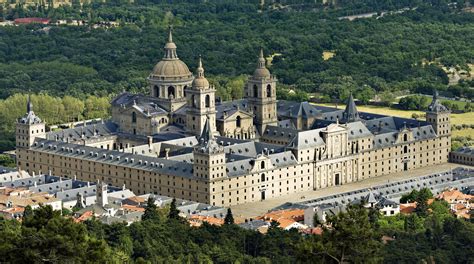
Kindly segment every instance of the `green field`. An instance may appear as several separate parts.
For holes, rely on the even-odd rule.
[[[387,107],[375,106],[357,106],[357,109],[362,112],[374,113],[378,114],[394,116],[402,117],[407,118],[411,118],[413,113],[421,115],[425,113],[421,111],[411,110],[405,110],[395,109]],[[455,114],[451,114],[451,124],[454,125],[469,124],[474,124],[474,111],[469,113]],[[334,107],[334,104],[315,104],[325,106]],[[339,105],[338,108],[344,108],[344,105]]]
[[[474,129],[465,129],[461,130],[456,130],[452,131],[452,136],[455,137],[466,137],[471,136],[469,137],[474,138]]]

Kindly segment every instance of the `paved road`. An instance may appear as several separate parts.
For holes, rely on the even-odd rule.
[[[240,218],[249,218],[262,215],[269,210],[287,202],[298,202],[326,196],[334,194],[356,190],[387,183],[391,181],[392,182],[443,172],[450,170],[457,167],[469,167],[467,166],[451,163],[447,163],[438,165],[416,169],[408,172],[401,172],[378,177],[366,179],[362,181],[322,189],[313,191],[307,191],[278,197],[262,201],[233,206],[231,207],[234,217]],[[304,195],[305,199],[301,199]]]

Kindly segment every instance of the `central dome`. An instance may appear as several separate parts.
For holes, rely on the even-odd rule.
[[[178,58],[176,51],[177,47],[172,39],[172,32],[170,27],[168,40],[164,47],[164,56],[162,60],[155,65],[151,74],[150,73],[150,77],[155,78],[165,79],[170,78],[174,79],[179,78],[185,78],[187,79],[192,78],[192,74],[186,64]]]
[[[163,78],[169,77],[176,78],[183,77],[188,78],[192,77],[192,73],[189,70],[189,69],[185,63],[178,59],[168,60],[164,59],[156,64],[151,74],[152,76],[157,77],[165,77]]]

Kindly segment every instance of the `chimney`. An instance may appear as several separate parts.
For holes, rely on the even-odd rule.
[[[169,157],[170,148],[165,148],[165,158],[168,159]]]
[[[148,145],[151,146],[153,142],[153,137],[152,136],[148,136],[147,138],[148,142]]]

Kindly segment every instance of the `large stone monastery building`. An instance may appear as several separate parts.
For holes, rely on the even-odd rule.
[[[206,79],[201,59],[194,76],[189,70],[186,64],[178,58],[176,47],[170,32],[164,51],[164,56],[148,77],[149,95],[122,93],[112,101],[112,117],[109,121],[94,123],[54,132],[46,132],[45,123],[35,115],[29,101],[26,115],[18,120],[16,130],[17,166],[31,173],[46,173],[88,181],[100,180],[112,185],[120,186],[125,185],[137,194],[152,193],[221,206],[227,206],[267,199],[287,194],[339,185],[379,176],[447,162],[451,145],[450,112],[438,101],[436,93],[423,121],[358,112],[351,95],[344,109],[322,107],[303,102],[278,101],[276,97],[277,78],[268,71],[262,51],[256,67],[246,86],[245,99],[221,102],[215,98],[215,90]]]

